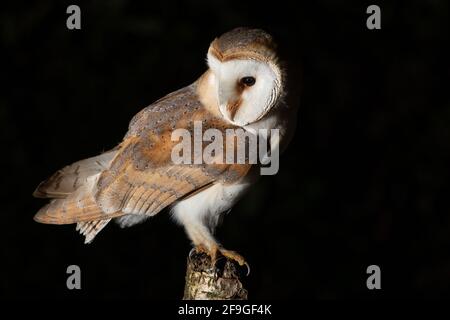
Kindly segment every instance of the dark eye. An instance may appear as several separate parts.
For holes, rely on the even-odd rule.
[[[253,86],[255,84],[256,80],[254,77],[248,76],[250,77],[245,77],[241,78],[240,82],[246,86]]]

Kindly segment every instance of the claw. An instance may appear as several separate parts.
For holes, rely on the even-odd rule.
[[[241,255],[234,251],[228,250],[223,248],[219,248],[218,250],[221,254],[223,256],[229,259],[237,262],[240,266],[244,266],[245,265],[247,269],[247,273],[246,275],[247,277],[250,273],[250,267],[249,265]]]
[[[191,260],[192,256],[193,253],[198,251],[196,249],[195,247],[191,249],[188,256],[189,260]]]
[[[227,249],[215,246],[211,250],[207,250],[203,245],[198,245],[191,249],[188,256],[190,260],[194,253],[205,253],[209,255],[211,259],[211,265],[214,266],[216,265],[217,261],[223,258],[231,260],[237,262],[241,266],[245,266],[247,269],[246,277],[250,274],[250,266],[241,255],[234,251],[228,250]],[[219,257],[217,253],[220,253]]]
[[[200,254],[200,253],[204,253],[212,257],[214,256],[202,245],[197,245],[191,249],[188,256],[191,261],[191,259],[193,254],[195,253]]]
[[[248,263],[246,262],[244,263],[247,268],[247,272],[246,276],[249,276],[250,272],[250,267]]]

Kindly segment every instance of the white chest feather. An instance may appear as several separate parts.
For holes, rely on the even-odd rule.
[[[243,182],[230,185],[216,184],[192,196],[177,203],[171,210],[176,221],[184,225],[189,224],[196,224],[201,223],[208,226],[212,231],[215,228],[219,221],[221,214],[226,212],[233,207],[233,206],[245,192],[250,185],[248,180],[241,181]]]

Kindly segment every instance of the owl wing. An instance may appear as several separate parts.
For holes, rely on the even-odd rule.
[[[119,210],[126,214],[137,214],[154,215],[174,202],[212,184],[219,182],[231,183],[246,175],[251,165],[247,164],[199,164],[195,165],[181,164],[174,164],[171,158],[172,149],[179,141],[172,141],[171,134],[175,128],[181,128],[189,131],[191,137],[195,137],[193,130],[195,121],[201,121],[203,129],[214,128],[224,132],[233,126],[214,116],[204,108],[197,96],[194,85],[180,90],[157,102],[156,106],[143,110],[133,119],[120,151],[113,161],[111,167],[100,175],[95,196],[96,201],[106,213],[111,214]]]
[[[146,157],[145,153],[138,154],[138,158],[134,159],[131,155],[127,154],[127,146],[122,153],[117,157],[112,169],[106,171],[101,174],[97,185],[98,190],[95,196],[96,201],[107,214],[112,214],[115,212],[120,211],[126,214],[143,214],[152,216],[177,200],[184,197],[194,191],[204,187],[217,181],[219,175],[209,175],[208,171],[201,166],[177,165],[168,163],[162,164],[155,164],[155,157]],[[140,152],[136,150],[141,148],[139,141],[134,141],[132,138],[124,143],[133,145],[133,152]],[[141,170],[136,164],[136,160],[144,163],[147,169]]]
[[[103,171],[108,168],[110,163],[116,154],[116,150],[113,149],[97,156],[78,161],[59,170],[46,180],[39,184],[33,194],[34,197],[41,198],[65,198],[76,191],[77,189],[86,184],[88,178]]]
[[[195,86],[192,85],[167,96],[141,111],[131,121],[129,130],[123,141],[118,147],[107,169],[89,177],[83,185],[64,199],[56,199],[36,213],[35,220],[45,223],[62,224],[96,220],[105,220],[128,214],[138,214],[153,215],[180,199],[217,182],[230,183],[246,175],[251,165],[245,164],[202,164],[196,165],[174,164],[171,159],[171,152],[177,141],[172,141],[171,134],[175,128],[183,128],[190,131],[193,138],[193,121],[201,120],[205,128],[212,127],[224,130],[230,126],[220,119],[213,117],[198,101],[195,91]]]

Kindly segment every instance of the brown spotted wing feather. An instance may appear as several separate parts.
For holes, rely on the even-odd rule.
[[[200,189],[217,182],[231,183],[246,175],[251,165],[225,164],[201,164],[197,165],[175,164],[171,161],[171,153],[173,146],[180,142],[170,140],[173,129],[182,128],[189,130],[193,137],[194,120],[202,121],[203,130],[213,127],[224,132],[230,125],[208,112],[199,101],[196,91],[196,83],[166,96],[140,112],[132,119],[128,132],[123,141],[113,152],[79,162],[60,171],[38,187],[34,195],[56,198],[49,204],[41,209],[34,218],[38,221],[45,223],[62,224],[110,219],[128,214],[137,214],[154,215],[177,200],[187,196]],[[87,234],[93,230],[102,229],[106,223],[81,224],[80,228]],[[86,162],[90,165],[78,165]]]

